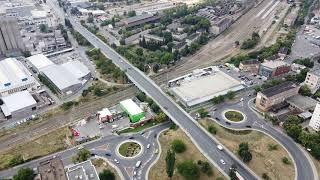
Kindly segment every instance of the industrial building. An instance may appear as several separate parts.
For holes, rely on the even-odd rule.
[[[3,103],[1,106],[1,110],[5,117],[8,118],[15,117],[16,115],[23,114],[27,114],[31,112],[36,109],[36,105],[37,103],[31,94],[27,91],[20,91],[1,98],[3,102]]]
[[[8,55],[15,54],[18,52],[22,52],[25,51],[25,47],[23,43],[22,38],[20,34],[18,25],[17,20],[16,18],[12,17],[0,17],[0,54],[4,55]]]
[[[76,60],[74,61],[69,61],[59,65],[52,62],[52,61],[42,54],[40,54],[29,57],[28,60],[31,66],[36,69],[39,73],[49,80],[54,86],[57,91],[63,95],[70,95],[74,93],[80,89],[91,77],[91,73],[89,69],[81,62]]]
[[[99,123],[110,122],[112,122],[112,114],[108,108],[106,108],[102,109],[103,110],[97,112],[98,120]]]
[[[309,126],[313,128],[315,131],[319,131],[320,127],[320,104],[318,103],[315,108],[313,114],[309,123]]]
[[[307,111],[313,111],[315,107],[316,106],[318,101],[312,98],[307,96],[303,96],[298,94],[298,95],[293,96],[288,98],[286,101],[290,106],[290,109],[294,110],[301,113]]]
[[[160,17],[152,14],[143,14],[141,15],[140,15],[128,18],[123,21],[123,23],[124,23],[126,27],[132,27],[147,23],[154,22],[160,19]]]
[[[320,85],[320,69],[318,69],[307,73],[304,83],[306,85],[310,88],[311,92],[314,93],[319,89]]]
[[[14,58],[8,58],[1,61],[0,62],[0,96],[4,96],[7,95],[24,90],[29,90],[31,91],[36,89],[40,87],[39,83],[32,77],[29,71],[24,67],[22,63]]]
[[[131,122],[134,123],[139,121],[145,117],[145,113],[144,112],[133,100],[129,99],[125,100],[120,102],[120,107],[127,113],[129,117]]]
[[[55,64],[42,68],[41,70],[41,74],[49,80],[55,87],[55,88],[60,94],[65,95],[70,95],[74,93],[79,90],[82,86],[82,82],[74,76],[74,74],[69,71],[61,66]]]
[[[37,167],[39,175],[41,180],[67,180],[67,177],[65,172],[64,167],[62,160],[58,157],[53,157],[55,158],[48,159],[39,163],[39,166]]]
[[[95,168],[90,159],[89,160],[76,164],[68,168],[67,169],[66,173],[67,175],[67,179],[70,180],[82,180],[80,179],[87,180],[100,180],[97,172]]]
[[[256,107],[261,110],[263,111],[267,111],[271,109],[273,106],[278,105],[284,102],[288,98],[298,94],[298,93],[300,86],[292,82],[288,81],[279,85],[269,88],[266,89],[257,93],[256,100]]]
[[[264,63],[260,64],[259,73],[259,75],[269,78],[275,77],[278,76],[285,74],[289,72],[291,68],[290,65],[283,61],[279,61],[275,60],[277,61],[265,61]]]
[[[211,30],[213,34],[218,35],[227,29],[232,23],[232,19],[228,17],[224,17],[226,18],[216,18],[219,19],[214,21],[216,22],[212,23]]]
[[[189,74],[183,76],[169,81],[170,92],[185,106],[188,107],[196,106],[196,105],[204,103],[220,95],[224,95],[231,91],[238,91],[244,88],[240,81],[235,79],[221,71],[220,71],[218,67],[213,66],[193,71],[193,73]]]

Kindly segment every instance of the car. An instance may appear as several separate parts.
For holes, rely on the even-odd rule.
[[[151,148],[150,147],[150,144],[147,144],[147,149]]]
[[[246,125],[247,128],[251,128],[251,126],[250,125]]]
[[[155,149],[154,154],[158,154],[159,152],[159,150],[157,149]]]
[[[135,171],[133,171],[133,176],[136,176],[137,174],[137,172]]]
[[[227,125],[231,125],[231,123],[227,121],[225,122]]]
[[[222,159],[220,159],[221,164],[225,165],[226,164],[224,160]]]
[[[134,139],[134,137],[132,136],[130,137],[128,138],[130,139]]]
[[[223,150],[223,149],[222,145],[218,144],[217,147],[219,150]]]
[[[84,148],[81,144],[80,147],[79,145],[77,149],[80,150]]]
[[[120,162],[116,159],[114,159],[114,163],[115,161],[118,165],[119,163]]]
[[[139,133],[141,134],[139,135],[142,135],[146,132],[143,131]]]
[[[168,109],[165,105],[164,108],[165,109],[167,110]]]
[[[109,153],[104,154],[107,156],[111,156],[111,153],[107,152]]]
[[[139,168],[141,165],[141,161],[137,161],[136,165],[134,166],[137,168]]]
[[[92,156],[93,156],[97,155],[94,153],[89,154]]]
[[[157,133],[155,133],[154,136],[155,139],[157,137]]]
[[[212,109],[212,111],[217,111],[217,108],[213,108],[215,109]]]
[[[215,119],[218,121],[220,121],[220,118],[216,117]]]

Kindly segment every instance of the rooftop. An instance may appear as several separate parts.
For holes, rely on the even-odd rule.
[[[4,114],[7,116],[11,115],[11,113],[24,108],[27,107],[31,106],[36,105],[36,102],[32,96],[28,91],[19,91],[21,92],[17,92],[4,97],[2,97],[3,105],[1,105],[1,108]]]
[[[297,87],[298,85],[290,81],[287,81],[283,83],[273,87],[265,89],[266,90],[261,91],[261,93],[268,97],[272,97],[273,96],[281,93],[292,89]]]
[[[293,96],[287,99],[286,101],[290,104],[304,111],[305,110],[309,110],[310,108],[310,110],[314,108],[318,102],[314,99],[313,99],[310,97],[300,95],[297,95]]]
[[[69,71],[61,66],[54,64],[52,65],[51,65],[41,69],[41,72],[45,74],[52,82],[53,83],[61,90],[62,90],[69,87],[73,85],[80,84],[81,82],[76,78],[74,74]]]
[[[77,180],[81,179],[88,180],[99,180],[99,177],[95,168],[92,164],[91,160],[87,160],[87,161],[82,162],[74,165],[74,166],[68,168],[66,173],[67,173],[68,180]]]
[[[50,65],[51,65],[55,64],[44,55],[42,54],[36,54],[38,55],[34,55],[27,58],[31,64],[39,70],[42,68],[46,67]]]
[[[126,99],[128,100],[121,101],[120,104],[122,107],[126,109],[126,112],[127,110],[129,114],[132,115],[139,114],[143,112],[141,108],[134,102],[133,101],[132,99]]]
[[[69,61],[61,65],[61,66],[69,71],[78,79],[82,78],[90,73],[89,69],[81,62],[77,60],[73,61]]]
[[[62,161],[59,157],[55,157],[55,158],[50,159],[40,162],[38,167],[38,171],[40,175],[41,179],[48,180],[67,180],[67,178],[64,170],[64,166]]]
[[[317,76],[320,76],[320,69],[315,69],[317,70],[314,70],[310,72],[307,73],[311,73]]]
[[[140,15],[132,17],[126,19],[126,21],[128,24],[138,21],[149,18],[153,17],[153,15],[151,14],[143,14],[141,15]]]
[[[263,64],[260,64],[264,66],[272,69],[283,66],[287,66],[288,64],[286,62],[282,61],[266,61],[262,63]]]
[[[242,61],[241,64],[245,65],[256,64],[260,64],[260,61],[256,60],[257,59],[254,59],[250,60]]]

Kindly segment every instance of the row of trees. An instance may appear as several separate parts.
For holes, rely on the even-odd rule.
[[[258,33],[254,32],[253,31],[251,38],[252,39],[248,39],[243,42],[240,48],[243,49],[251,49],[255,47],[259,42],[260,41],[260,37]]]

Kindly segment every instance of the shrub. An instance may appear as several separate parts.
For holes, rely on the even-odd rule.
[[[288,165],[289,163],[290,165],[290,162],[288,158],[287,157],[283,157],[282,160],[283,163]]]
[[[173,141],[172,140],[171,147],[174,151],[174,152],[178,153],[182,153],[186,150],[186,146],[184,142],[181,140],[177,139]]]
[[[208,131],[212,134],[216,134],[217,133],[217,129],[214,125],[210,125],[208,128]]]
[[[179,173],[187,180],[194,180],[198,179],[200,175],[200,171],[197,165],[191,160],[186,160],[178,164],[177,168]]]

